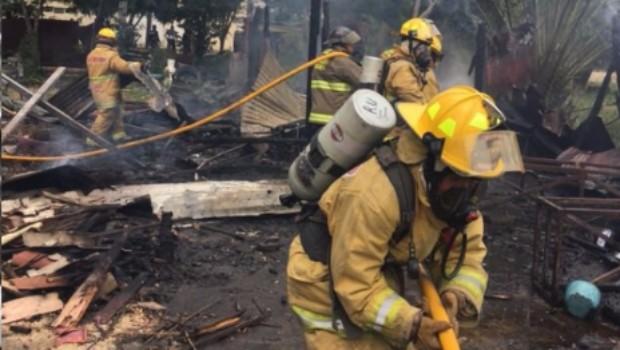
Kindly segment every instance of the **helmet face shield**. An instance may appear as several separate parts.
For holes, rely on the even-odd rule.
[[[470,176],[479,177],[495,177],[507,172],[524,172],[524,167],[515,132],[509,131],[490,131],[474,135],[468,136],[464,142],[468,161],[467,168]]]
[[[502,111],[500,110],[490,98],[483,99],[484,107],[487,113],[488,125],[487,129],[494,129],[500,125],[505,122],[506,118]]]

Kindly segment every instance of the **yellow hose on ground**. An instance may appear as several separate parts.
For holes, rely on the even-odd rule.
[[[343,52],[332,52],[327,54],[319,56],[312,60],[304,63],[262,86],[257,90],[247,95],[233,103],[205,117],[190,124],[159,134],[117,145],[118,149],[126,149],[171,137],[187,132],[195,128],[200,127],[220,118],[281,83],[286,80],[324,60],[330,59],[336,57],[344,57],[349,56]],[[76,159],[99,156],[108,152],[107,149],[102,148],[95,150],[84,152],[53,156],[10,155],[3,152],[0,159],[10,161],[25,161],[38,162],[55,161],[67,159]]]
[[[433,319],[439,321],[443,321],[450,322],[448,314],[444,308],[439,295],[434,285],[425,272],[420,273],[419,281],[421,289],[426,301],[426,303]],[[439,334],[439,341],[443,350],[460,350],[459,342],[453,329],[449,329]]]

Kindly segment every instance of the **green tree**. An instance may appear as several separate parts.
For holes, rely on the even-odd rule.
[[[190,31],[193,35],[195,44],[195,55],[201,58],[205,53],[213,38],[220,38],[220,54],[223,49],[224,40],[230,28],[232,22],[242,0],[181,0],[179,4],[177,19],[181,20],[185,29]]]
[[[43,14],[43,10],[46,0],[34,0],[30,1],[24,0],[5,0],[2,9],[5,16],[9,16],[23,18],[25,24],[26,32],[20,43],[18,50],[18,54],[24,68],[25,78],[28,80],[34,80],[40,78],[40,51],[38,39],[39,23]]]

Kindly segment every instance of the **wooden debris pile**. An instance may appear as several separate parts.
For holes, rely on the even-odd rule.
[[[159,220],[153,215],[148,197],[138,198],[126,204],[83,205],[62,197],[49,194],[53,199],[48,207],[34,210],[28,205],[3,211],[2,230],[2,274],[3,304],[2,323],[7,324],[18,321],[31,319],[37,316],[60,311],[59,315],[50,326],[54,328],[59,344],[70,342],[82,343],[87,340],[86,330],[80,323],[86,317],[105,324],[134,296],[152,274],[151,266],[160,245],[166,243],[168,250],[174,250],[174,239],[171,232],[171,220]],[[86,313],[100,307],[96,314]]]
[[[298,209],[283,207],[279,202],[279,196],[287,192],[288,188],[283,180],[253,181],[218,181],[166,184],[132,185],[92,190],[86,195],[79,191],[53,193],[42,190],[34,195],[32,191],[20,192],[20,196],[2,201],[2,250],[3,324],[11,324],[18,321],[35,320],[38,316],[54,313],[59,313],[49,324],[57,336],[57,344],[86,342],[89,338],[86,325],[109,325],[126,305],[136,298],[142,287],[167,279],[174,269],[177,235],[173,233],[173,224],[183,225],[183,220],[200,232],[204,230],[233,235],[235,239],[243,241],[243,237],[208,226],[196,226],[195,219],[206,219],[295,213]],[[201,328],[197,326],[179,327],[183,333],[173,333],[188,343],[207,344],[220,340],[238,331],[260,323],[267,316],[260,310],[259,315],[244,318],[240,315]],[[257,244],[256,250],[269,251],[280,248],[282,242],[266,239]],[[161,335],[156,331],[147,336],[158,340]],[[180,326],[181,319],[172,325]]]

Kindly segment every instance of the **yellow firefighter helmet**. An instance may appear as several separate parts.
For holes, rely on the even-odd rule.
[[[116,31],[108,27],[104,27],[100,29],[97,35],[102,38],[116,40]]]
[[[430,45],[433,37],[433,29],[434,25],[431,26],[428,21],[422,18],[412,18],[402,24],[400,31],[401,38],[406,39],[410,38]]]
[[[466,86],[458,86],[446,90],[436,96],[426,105],[414,103],[398,103],[396,107],[399,113],[416,135],[423,140],[430,137],[437,140],[441,140],[441,148],[437,158],[457,173],[465,176],[483,178],[492,178],[501,176],[504,172],[524,170],[521,155],[515,133],[510,131],[492,131],[506,119],[491,97],[473,88]]]

